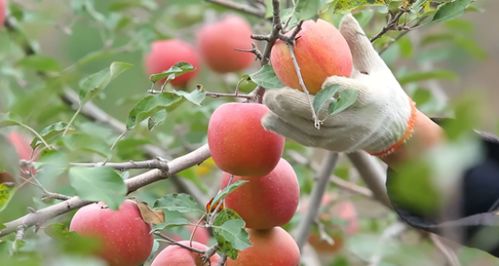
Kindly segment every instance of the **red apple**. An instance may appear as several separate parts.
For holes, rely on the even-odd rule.
[[[142,265],[151,253],[153,242],[153,238],[150,232],[152,227],[143,221],[136,203],[127,199],[121,205],[118,210],[113,210],[108,208],[101,203],[94,203],[81,208],[76,212],[71,221],[70,226],[70,230],[84,236],[95,237],[101,241],[102,247],[98,253],[110,266],[135,266]]]
[[[243,49],[248,50],[252,48],[252,41],[251,37],[252,31],[250,25],[242,18],[234,15],[230,15],[217,22],[204,25],[198,33],[198,44],[202,57],[209,67],[216,72],[223,73],[239,71],[245,69],[251,65],[255,58],[254,54],[247,52],[238,51],[235,49]]]
[[[203,266],[206,265],[202,263],[202,258],[200,254],[189,250],[183,247],[176,245],[170,245],[159,253],[155,258],[151,265],[152,266]],[[179,243],[193,248],[199,250],[206,251],[208,248],[203,244],[193,241],[192,242],[188,241],[180,241]],[[210,265],[216,265],[221,257],[216,254],[210,258]]]
[[[36,157],[30,145],[30,143],[26,137],[20,133],[15,131],[11,131],[7,136],[7,138],[11,144],[12,144],[16,151],[19,157],[19,159],[25,160],[29,160],[36,159]]]
[[[225,199],[225,206],[237,212],[244,220],[248,228],[257,229],[269,229],[277,226],[286,224],[293,216],[298,206],[300,189],[298,183],[296,174],[290,164],[286,160],[281,159],[275,168],[268,174],[264,176],[246,177],[234,176],[233,181],[244,180],[249,181],[239,187],[228,195]],[[226,186],[230,179],[231,175],[225,172],[222,179],[222,186]]]
[[[152,43],[150,52],[145,58],[145,65],[148,74],[152,74],[159,73],[168,69],[177,63],[181,62],[185,62],[193,65],[194,71],[186,73],[178,77],[171,81],[171,84],[176,87],[185,87],[190,80],[196,76],[199,68],[199,61],[197,53],[189,43],[178,39],[166,40],[156,41]]]
[[[275,227],[269,230],[255,230],[249,229],[248,232],[252,246],[240,252],[236,260],[228,259],[227,264],[229,266],[296,266],[300,265],[300,251],[294,239],[283,229],[279,227]]]
[[[208,129],[208,143],[213,159],[218,167],[224,171],[235,175],[246,176],[262,176],[268,174],[278,163],[283,151],[285,138],[263,128],[260,122],[262,118],[269,110],[265,105],[254,103],[227,103],[218,107],[212,115],[209,122]]]
[[[6,5],[6,1],[4,0],[0,0],[0,29],[3,25],[5,20],[7,6]]]
[[[297,61],[300,67],[302,76],[308,91],[313,94],[317,93],[320,89],[327,77],[335,75],[340,76],[350,76],[352,72],[352,54],[346,41],[339,31],[331,24],[324,20],[320,19],[316,21],[310,20],[303,23],[301,31],[298,34],[294,49]],[[301,90],[288,46],[284,41],[278,40],[273,47],[270,58],[272,66],[277,76],[282,83],[292,88]]]

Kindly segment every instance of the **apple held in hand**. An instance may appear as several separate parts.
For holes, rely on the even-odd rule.
[[[204,25],[198,33],[198,45],[202,56],[207,65],[214,71],[220,73],[234,72],[242,70],[250,66],[253,62],[255,58],[254,54],[236,50],[239,49],[248,50],[252,48],[252,41],[251,37],[252,31],[250,26],[243,18],[233,15],[228,15],[220,21],[213,23]]]
[[[299,33],[297,34],[294,49],[297,61],[300,68],[303,79],[308,91],[312,94],[316,94],[320,90],[323,83],[328,76],[350,76],[352,72],[352,56],[348,44],[342,35],[333,25],[326,21],[320,19],[316,21],[310,20],[304,22]],[[283,40],[278,40],[273,47],[270,58],[272,66],[277,76],[282,83],[292,88],[301,90],[288,45]]]
[[[102,246],[98,254],[101,257],[111,266],[138,266],[145,262],[151,252],[153,244],[153,237],[150,233],[151,227],[143,221],[136,203],[129,200],[123,202],[118,210],[113,210],[106,207],[101,203],[94,203],[81,208],[76,212],[71,221],[70,226],[70,230],[84,236],[95,237],[101,241]]]
[[[243,218],[248,228],[257,229],[269,229],[275,226],[283,225],[290,221],[294,214],[298,206],[300,190],[296,174],[290,164],[282,158],[277,165],[270,173],[265,176],[245,177],[234,176],[232,183],[240,180],[244,180],[248,181],[230,193],[225,199],[225,206],[235,211]],[[230,174],[224,173],[222,180],[222,186],[226,186],[231,178]]]
[[[162,72],[167,70],[174,65],[180,62],[190,63],[195,69],[191,72],[186,73],[170,81],[173,86],[182,88],[186,86],[190,80],[196,76],[199,68],[199,59],[197,54],[193,47],[187,42],[177,39],[172,39],[168,40],[162,40],[153,42],[151,46],[151,51],[145,56],[145,66],[148,74],[153,74]]]
[[[183,247],[176,245],[170,245],[159,253],[154,260],[150,266],[204,266],[201,254],[191,251]],[[198,242],[185,240],[186,241],[180,241],[179,243],[185,246],[191,247],[198,250],[206,251],[208,247]],[[216,254],[210,258],[210,265],[217,265],[220,257]]]
[[[236,260],[228,259],[227,264],[229,266],[296,266],[300,265],[300,251],[294,239],[285,230],[280,227],[275,227],[268,230],[248,230],[250,241],[252,246],[240,252]]]
[[[265,105],[254,103],[227,103],[218,107],[211,116],[208,127],[208,143],[213,159],[218,167],[224,171],[234,175],[247,176],[262,176],[268,174],[278,163],[283,151],[284,145],[284,139],[283,137],[265,129],[261,124],[261,119],[269,110]]]

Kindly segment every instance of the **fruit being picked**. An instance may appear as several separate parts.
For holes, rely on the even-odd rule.
[[[342,76],[349,77],[352,72],[352,56],[347,42],[338,30],[330,23],[319,18],[317,21],[309,20],[304,22],[301,29],[297,35],[294,48],[295,55],[305,84],[308,91],[312,94],[316,94],[328,76]],[[270,58],[271,64],[279,80],[285,85],[295,89],[302,90],[293,63],[289,47],[284,41],[278,40],[273,47]]]

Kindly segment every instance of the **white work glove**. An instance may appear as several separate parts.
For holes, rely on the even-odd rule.
[[[336,76],[329,77],[324,83],[322,87],[337,84],[341,90],[354,90],[359,93],[356,102],[344,111],[334,115],[327,115],[328,102],[318,113],[319,119],[324,119],[322,126],[318,130],[314,125],[314,121],[311,108],[306,94],[300,91],[288,88],[267,91],[264,96],[263,102],[272,111],[263,118],[263,127],[292,139],[304,145],[324,148],[332,151],[345,152],[364,150],[378,156],[385,156],[392,152],[411,137],[417,110],[413,102],[404,91],[390,70],[378,54],[354,17],[349,14],[343,18],[340,27],[340,31],[347,41],[352,53],[354,70],[351,78]]]

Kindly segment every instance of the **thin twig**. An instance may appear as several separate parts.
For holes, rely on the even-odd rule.
[[[312,98],[306,86],[301,73],[300,67],[297,61],[296,55],[294,49],[294,43],[287,43],[289,49],[295,72],[297,76],[299,83],[300,86],[303,92],[306,94],[312,114],[312,118],[314,119],[314,126],[318,129],[320,129],[321,121],[322,120],[319,120],[317,115],[313,106]]]
[[[213,97],[213,98],[226,97],[230,97],[248,99],[253,99],[254,97],[254,96],[247,94],[240,94],[236,92],[232,93],[216,92],[207,92],[209,91],[205,92],[206,96]]]
[[[307,212],[304,217],[300,222],[297,228],[295,238],[298,246],[301,250],[306,242],[309,236],[312,224],[313,224],[318,214],[321,201],[326,190],[329,179],[331,173],[335,167],[338,160],[338,153],[329,152],[329,153],[323,162],[320,170],[318,174],[318,181],[315,183],[311,193],[311,196],[309,206]]]
[[[182,244],[176,241],[164,234],[157,232],[154,234],[165,240],[169,243],[173,245],[176,245],[189,250],[190,251],[200,254],[204,254],[205,252],[201,250]]]
[[[267,64],[269,61],[270,55],[272,48],[279,37],[280,31],[282,30],[282,26],[280,16],[280,5],[279,0],[272,0],[273,12],[272,25],[272,30],[269,36],[263,53],[263,57],[261,63],[262,66]]]
[[[264,11],[244,4],[231,1],[227,0],[206,0],[207,2],[215,4],[226,7],[227,8],[245,13],[251,15],[261,18],[265,18],[265,13]]]
[[[432,233],[430,233],[430,238],[433,243],[442,254],[445,258],[450,266],[461,266],[461,264],[457,256],[453,250],[445,244],[439,236]]]
[[[149,160],[141,161],[117,162],[111,162],[103,163],[105,162],[89,163],[70,163],[70,166],[77,167],[100,167],[104,166],[113,168],[119,171],[123,171],[133,169],[160,169],[164,171],[168,171],[168,162],[159,158]]]
[[[169,177],[181,171],[198,164],[209,158],[210,154],[209,149],[207,145],[204,145],[194,151],[174,159],[168,162],[168,171],[164,171],[157,169],[151,170],[128,179],[125,182],[127,189],[127,193],[133,192],[140,188],[155,182]],[[1,237],[14,232],[19,225],[23,225],[27,228],[33,226],[38,226],[47,221],[53,218],[68,212],[74,209],[79,208],[92,203],[92,201],[85,201],[76,196],[69,199],[41,209],[25,215],[10,222],[4,223],[5,227],[0,230],[0,237]]]
[[[227,260],[227,256],[224,254],[223,253],[220,257],[220,258],[216,266],[223,266],[225,265]]]

